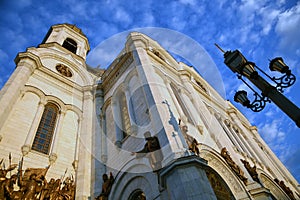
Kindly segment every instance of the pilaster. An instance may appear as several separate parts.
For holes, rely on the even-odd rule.
[[[83,117],[82,124],[80,132],[79,145],[78,143],[79,148],[78,157],[78,167],[76,179],[77,179],[76,192],[76,199],[82,200],[86,200],[90,197],[91,189],[91,155],[93,124],[94,104],[93,87],[88,87],[84,89],[83,106]]]
[[[41,63],[38,57],[37,56],[27,52],[23,53],[19,53],[15,60],[17,66],[15,70],[0,92],[0,104],[2,109],[0,109],[0,127],[2,127],[10,113],[17,100],[21,95],[21,91],[34,71]]]
[[[35,115],[34,119],[31,125],[30,129],[28,133],[24,144],[21,148],[21,149],[23,156],[26,156],[29,152],[31,150],[31,146],[33,142],[36,132],[37,129],[43,113],[45,105],[47,102],[43,100],[42,99],[39,103],[38,108]]]
[[[181,136],[178,132],[178,123],[176,119],[170,109],[168,104],[163,97],[164,95],[160,93],[160,89],[158,88],[157,81],[153,75],[155,73],[153,67],[146,50],[149,45],[148,40],[144,37],[136,33],[132,33],[129,38],[126,44],[127,50],[132,51],[137,72],[143,88],[147,105],[151,119],[151,124],[153,129],[153,133],[157,135],[160,142],[164,146],[162,146],[164,157],[164,162],[162,163],[167,163],[173,159],[183,156],[185,153],[184,143]],[[166,116],[166,113],[169,113],[169,117],[165,118],[162,116]]]

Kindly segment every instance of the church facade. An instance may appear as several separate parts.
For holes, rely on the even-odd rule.
[[[76,199],[96,199],[126,200],[145,199],[149,200],[216,199],[300,199],[299,184],[262,139],[257,130],[230,102],[223,99],[192,67],[177,61],[155,41],[142,33],[131,32],[124,43],[124,48],[106,70],[92,68],[86,64],[86,57],[90,49],[88,39],[78,27],[68,24],[59,24],[51,27],[41,44],[18,54],[15,60],[16,69],[0,92],[0,157],[6,166],[17,163],[18,167],[11,170],[12,173],[29,168],[47,168],[45,176],[48,181],[52,178],[64,180],[68,176],[74,182],[75,188],[74,195]],[[10,179],[9,173],[2,179]],[[109,175],[104,179],[103,174]]]

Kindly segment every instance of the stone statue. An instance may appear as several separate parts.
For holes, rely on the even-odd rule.
[[[143,149],[137,152],[133,152],[133,154],[135,154],[137,158],[140,158],[145,156],[149,158],[150,164],[154,172],[162,168],[161,161],[162,163],[163,157],[163,153],[162,155],[160,144],[158,138],[155,136],[151,136],[150,132],[146,132],[144,135],[146,142]]]
[[[227,163],[236,174],[244,183],[246,186],[247,182],[247,178],[244,175],[244,173],[236,163],[234,162],[229,154],[229,153],[226,148],[227,147],[223,147],[221,151],[221,156],[224,158]]]
[[[260,182],[260,181],[258,177],[258,174],[256,170],[256,166],[254,165],[255,166],[251,167],[248,161],[241,159],[240,159],[241,161],[244,165],[250,175],[254,181],[258,182],[259,184]]]
[[[103,174],[103,181],[101,194],[97,197],[96,196],[96,200],[108,200],[108,197],[110,193],[112,186],[114,182],[114,178],[112,173],[110,171],[110,175],[109,179],[107,174]]]
[[[194,153],[195,155],[199,156],[200,154],[200,152],[198,146],[199,143],[198,142],[195,138],[191,136],[187,133],[188,131],[188,127],[185,125],[181,124],[181,119],[179,119],[179,124],[178,124],[184,137],[190,151]]]
[[[279,181],[276,177],[274,180],[278,185],[279,183],[279,185],[289,197],[291,200],[296,200],[296,199],[291,189],[285,185],[284,181]]]

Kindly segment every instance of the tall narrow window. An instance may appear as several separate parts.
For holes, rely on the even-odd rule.
[[[125,138],[130,132],[130,126],[131,128],[129,113],[127,105],[126,97],[125,96],[123,92],[120,96],[120,101],[119,103],[120,107],[120,111],[122,123],[121,126],[122,124],[121,130],[122,128],[123,138]]]
[[[54,131],[59,109],[58,108],[57,106],[51,103],[47,103],[45,107],[40,123],[33,142],[32,149],[40,152],[48,155],[50,147]]]
[[[193,123],[190,113],[189,113],[188,109],[179,95],[174,85],[172,84],[170,84],[172,90],[176,98],[176,99],[180,106],[182,110],[184,115],[186,116],[189,123]]]
[[[77,43],[73,40],[69,38],[67,38],[64,42],[62,46],[70,51],[75,54],[76,54],[77,47]]]

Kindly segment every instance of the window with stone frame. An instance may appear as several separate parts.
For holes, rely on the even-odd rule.
[[[119,128],[121,128],[123,138],[125,138],[129,135],[130,131],[131,124],[130,121],[129,110],[128,110],[126,97],[124,93],[123,92],[120,96],[119,103],[120,108],[121,122],[121,126],[123,126]]]
[[[73,53],[76,54],[77,48],[77,44],[74,40],[70,38],[66,38],[65,41],[64,41],[62,46]]]
[[[50,149],[51,144],[54,132],[58,114],[59,113],[59,109],[56,105],[52,103],[45,104],[45,108],[40,122],[36,133],[32,147],[33,150],[46,154],[48,154]]]
[[[188,122],[193,124],[193,121],[189,111],[188,110],[188,109],[183,101],[180,96],[177,90],[173,84],[170,84],[172,90],[174,94],[176,99],[180,106],[183,112],[183,113],[187,118]]]

